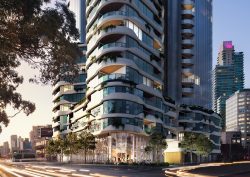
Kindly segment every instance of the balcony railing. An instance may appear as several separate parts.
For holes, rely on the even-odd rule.
[[[101,76],[103,77],[99,78],[99,83],[106,82],[104,81],[116,80],[120,80],[118,79],[125,80],[129,80],[128,76],[125,74],[108,74],[110,75]]]
[[[101,45],[100,49],[106,49],[112,47],[126,47],[126,43],[118,42],[112,42],[114,43],[110,43],[102,45]]]

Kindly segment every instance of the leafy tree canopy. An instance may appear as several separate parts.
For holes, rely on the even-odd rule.
[[[147,154],[148,153],[152,151],[155,151],[157,156],[157,162],[159,162],[160,158],[159,156],[161,151],[164,149],[166,149],[168,145],[167,146],[166,138],[165,136],[158,132],[154,132],[150,137],[148,146],[145,147],[144,150]]]
[[[84,153],[84,161],[86,164],[86,156],[87,152],[91,150],[95,150],[96,148],[96,140],[94,135],[89,132],[85,131],[83,131],[79,134],[78,139],[78,147],[80,151],[81,149]]]
[[[211,153],[213,149],[213,145],[211,141],[206,136],[202,134],[199,134],[198,138],[197,139],[197,147],[196,149],[198,154],[205,156],[207,156]]]
[[[96,147],[96,143],[95,136],[89,132],[85,131],[83,131],[79,134],[78,139],[78,143],[79,149],[86,150],[94,150]]]
[[[206,156],[210,154],[213,149],[213,145],[209,138],[202,134],[190,132],[185,132],[183,140],[181,142],[181,147],[185,149],[192,151],[190,152],[194,151],[198,154]]]
[[[0,123],[6,126],[8,125],[10,116],[8,116],[5,110],[8,105],[19,112],[22,111],[27,115],[31,114],[35,109],[35,104],[22,99],[21,94],[17,92],[18,86],[23,83],[23,78],[15,69],[20,66],[22,61],[28,63],[31,67],[36,69],[40,72],[39,76],[35,76],[31,81],[43,83],[44,84],[53,83],[60,78],[61,79],[72,76],[78,73],[78,69],[75,64],[76,59],[81,55],[76,43],[72,42],[77,40],[79,36],[78,30],[76,29],[75,24],[74,14],[70,12],[63,1],[58,2],[54,0],[56,3],[54,7],[46,7],[46,3],[49,3],[49,0],[1,0],[0,3],[0,72]],[[0,125],[0,131],[2,130]]]

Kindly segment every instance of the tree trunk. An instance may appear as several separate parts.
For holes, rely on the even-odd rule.
[[[61,148],[60,161],[61,162],[63,162],[63,152]]]
[[[86,165],[86,148],[84,151],[84,162]]]
[[[156,153],[156,159],[158,165],[159,162],[159,152],[157,148]]]
[[[190,151],[190,158],[191,163],[192,165],[193,161],[192,151]]]

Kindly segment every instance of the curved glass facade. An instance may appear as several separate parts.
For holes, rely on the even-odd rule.
[[[164,36],[161,16],[163,16],[164,10],[158,1],[144,1],[140,0],[130,1],[111,1],[92,0],[87,1],[86,14],[88,23],[86,28],[88,49],[87,52],[87,74],[91,75],[91,78],[87,80],[87,86],[86,101],[81,105],[85,105],[84,110],[85,116],[81,118],[82,114],[77,117],[75,112],[72,121],[73,132],[82,129],[88,129],[94,134],[100,136],[104,136],[108,133],[111,137],[110,158],[116,161],[133,160],[139,159],[139,152],[138,150],[140,142],[146,145],[147,137],[150,132],[157,131],[167,135],[169,131],[166,126],[169,121],[167,114],[170,110],[174,110],[174,106],[164,100],[162,93],[163,62],[164,58],[161,52],[163,49],[162,39]],[[127,139],[126,143],[127,149],[122,148],[120,142],[123,138]],[[91,119],[91,123],[85,123]]]
[[[61,80],[58,81],[53,87],[53,104],[54,102],[53,110],[53,121],[52,125],[53,131],[54,132],[53,136],[56,137],[59,135],[64,135],[70,132],[69,126],[68,126],[70,122],[69,117],[68,115],[72,112],[70,108],[72,105],[76,104],[85,97],[86,85],[85,83],[86,79],[85,64],[86,60],[85,59],[86,45],[80,44],[79,43],[79,48],[80,48],[83,54],[83,56],[77,60],[77,64],[81,69],[81,70],[78,77],[74,79],[72,84],[72,79],[68,80],[67,79]]]
[[[137,115],[141,113],[143,113],[143,106],[137,103],[135,103],[130,101],[122,100],[109,100],[104,102],[103,103],[103,112],[104,114],[121,113],[129,114],[133,115]]]
[[[156,0],[126,0],[122,1],[94,0],[87,0],[86,15],[87,19],[86,32],[86,41],[88,48],[86,55],[87,85],[85,97],[79,104],[75,106],[71,118],[70,128],[74,132],[89,131],[98,138],[97,142],[102,148],[94,150],[98,155],[98,161],[105,162],[108,160],[114,162],[138,162],[148,160],[154,161],[153,153],[146,154],[144,149],[148,144],[148,140],[150,135],[155,132],[160,133],[169,138],[177,138],[178,134],[184,131],[184,125],[189,125],[187,130],[205,133],[210,133],[219,130],[214,124],[218,124],[213,119],[220,119],[212,113],[210,122],[204,123],[203,119],[210,116],[206,114],[198,115],[192,119],[187,115],[179,116],[180,108],[173,100],[163,97],[164,67],[166,49],[163,45],[164,40],[169,37],[164,32],[164,23],[163,19],[165,12],[162,1]],[[183,51],[189,55],[190,47],[188,41],[183,41],[188,43],[183,44],[188,50]],[[218,139],[216,135],[211,137],[217,146]],[[186,112],[190,112],[195,115],[192,110],[187,108]],[[189,26],[190,21],[188,20],[186,25]],[[194,122],[187,122],[190,120]]]

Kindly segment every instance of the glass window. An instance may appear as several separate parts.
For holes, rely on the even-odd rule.
[[[105,101],[103,104],[104,109],[103,107],[104,114],[115,113],[124,113],[136,115],[142,112],[143,108],[143,106],[139,104],[130,101],[122,100],[108,100],[110,101]]]

